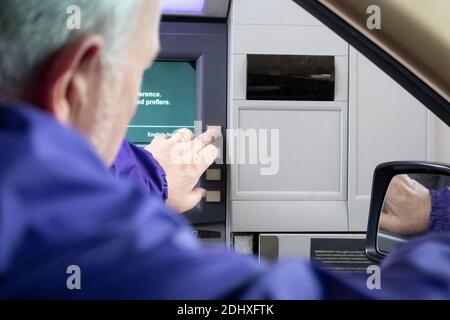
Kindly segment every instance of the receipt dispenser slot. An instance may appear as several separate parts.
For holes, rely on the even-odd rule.
[[[247,55],[247,100],[266,100],[309,101],[334,101],[335,93],[335,56],[290,55],[252,55]]]

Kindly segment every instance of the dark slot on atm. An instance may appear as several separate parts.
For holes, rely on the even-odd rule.
[[[247,55],[247,100],[278,100],[301,101],[334,101],[335,87],[335,61],[334,56],[289,55]]]

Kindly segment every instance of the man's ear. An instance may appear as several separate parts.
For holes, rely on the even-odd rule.
[[[39,77],[34,82],[38,84],[32,88],[34,98],[34,102],[51,114],[58,120],[63,123],[68,123],[74,113],[85,105],[88,98],[89,84],[99,77],[100,60],[103,48],[103,38],[97,35],[88,35],[73,42],[63,48],[49,58]]]

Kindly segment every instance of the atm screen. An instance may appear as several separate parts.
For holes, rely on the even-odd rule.
[[[138,145],[147,145],[155,136],[164,134],[170,136],[176,130],[180,128],[188,128],[194,131],[194,123],[196,115],[196,77],[195,62],[187,61],[157,61],[144,73],[142,84],[137,103],[137,110],[133,119],[128,128],[127,137],[128,140]]]

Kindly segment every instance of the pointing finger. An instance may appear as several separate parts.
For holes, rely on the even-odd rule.
[[[208,129],[208,130],[194,139],[194,144],[193,146],[194,152],[199,152],[206,147],[211,144],[214,143],[215,139],[221,135],[221,133],[214,129]]]
[[[186,128],[182,128],[182,129],[177,130],[169,140],[173,142],[186,142],[192,140],[194,136],[191,130],[190,130]]]

